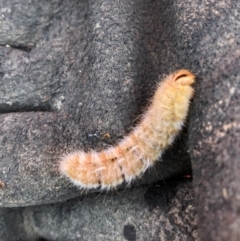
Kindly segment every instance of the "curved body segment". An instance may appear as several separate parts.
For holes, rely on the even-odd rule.
[[[133,131],[115,146],[100,152],[93,151],[89,152],[78,151],[68,154],[61,159],[60,166],[60,171],[72,181],[76,185],[86,189],[95,188],[109,189],[115,187],[123,182],[130,182],[135,178],[142,174],[160,158],[163,152],[174,140],[176,136],[181,130],[188,113],[189,105],[194,92],[192,85],[195,80],[194,74],[187,70],[180,70],[164,78],[158,86],[147,110],[144,114],[139,124],[135,127]]]

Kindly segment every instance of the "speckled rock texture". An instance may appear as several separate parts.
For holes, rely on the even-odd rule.
[[[236,241],[240,240],[240,132],[240,13],[240,1],[216,1],[214,7],[210,10],[212,14],[207,14],[207,6],[203,7],[201,18],[205,17],[206,21],[199,23],[203,27],[201,33],[202,37],[196,36],[199,41],[198,48],[195,53],[200,55],[199,62],[199,70],[200,70],[191,117],[191,122],[189,130],[189,147],[193,168],[194,188],[198,213],[199,227],[199,233],[202,240],[210,240],[223,241],[227,240]]]
[[[126,240],[130,241],[163,240],[174,240],[178,241],[183,240],[193,241],[197,240],[197,223],[194,206],[192,184],[190,180],[175,180],[158,182],[156,185],[147,185],[120,191],[98,194],[94,193],[61,203],[30,207],[14,208],[2,208],[2,214],[0,218],[0,223],[2,227],[0,234],[5,234],[5,241],[20,240],[28,241],[53,240],[64,241],[68,240],[95,241],[122,241]],[[10,227],[8,224],[12,223],[12,219],[17,219],[16,226]],[[19,239],[12,239],[16,233],[19,233]]]
[[[109,0],[87,1],[71,1],[55,0],[51,1],[23,0],[0,1],[0,150],[0,241],[88,240],[198,240],[192,192],[194,189],[198,223],[199,240],[208,241],[240,240],[239,226],[240,222],[240,171],[239,158],[240,146],[239,138],[240,120],[239,111],[240,70],[240,4],[239,0],[153,0],[113,1]],[[162,161],[128,189],[124,185],[115,193],[102,194],[91,193],[87,196],[58,174],[58,157],[66,152],[78,149],[101,149],[115,143],[130,131],[137,122],[136,118],[144,111],[158,81],[165,75],[179,68],[188,68],[197,74],[196,92],[186,128],[173,146],[165,154]],[[191,172],[190,158],[193,166],[193,187],[189,182],[173,185],[166,182],[166,188],[148,185],[163,179]],[[172,196],[163,209],[162,203],[168,195]],[[149,208],[149,203],[157,203],[157,208]],[[150,201],[144,198],[150,189]]]
[[[0,190],[0,206],[12,207],[43,204],[66,200],[80,195],[79,190],[71,185],[68,180],[60,176],[58,169],[59,156],[67,152],[78,149],[94,149],[99,150],[117,142],[136,124],[136,119],[144,110],[159,78],[183,65],[175,56],[175,63],[169,70],[161,61],[168,61],[169,65],[174,58],[169,50],[172,41],[176,41],[171,29],[175,23],[170,21],[166,27],[162,26],[165,19],[159,12],[166,11],[166,15],[170,17],[172,9],[168,4],[123,1],[119,2],[110,1],[74,1],[70,3],[62,1],[54,2],[53,11],[49,21],[49,25],[39,37],[31,51],[23,51],[19,43],[13,44],[19,48],[0,47],[1,65],[0,109],[1,113],[0,120],[0,179],[6,186]],[[160,162],[154,169],[146,174],[136,185],[152,182],[186,172],[190,172],[191,168],[189,155],[187,151],[187,129],[175,145],[163,158],[164,162]],[[34,1],[29,6],[30,10],[39,7],[39,3]],[[10,8],[3,19],[15,16]],[[25,12],[20,4],[16,11]],[[110,139],[103,139],[106,133],[110,134]],[[36,18],[26,18],[35,24]],[[46,18],[39,11],[40,18]],[[160,44],[163,40],[167,41],[164,45]],[[26,47],[30,48],[26,39]]]

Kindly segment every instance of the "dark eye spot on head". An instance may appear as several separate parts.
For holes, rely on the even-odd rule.
[[[128,224],[124,226],[123,233],[125,238],[129,241],[136,241],[136,230],[134,226],[130,224]]]

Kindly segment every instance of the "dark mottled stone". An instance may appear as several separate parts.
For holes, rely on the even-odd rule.
[[[123,230],[123,234],[126,239],[126,240],[131,241],[136,241],[136,230],[134,226],[130,224],[128,224],[124,226]]]
[[[239,13],[240,9],[240,1],[209,1],[209,4],[201,3],[198,7],[202,11],[201,18],[195,28],[201,29],[201,35],[194,35],[198,45],[195,51],[195,55],[199,62],[198,77],[196,87],[196,94],[192,108],[189,134],[190,132],[189,142],[190,152],[193,168],[193,179],[198,215],[200,236],[202,241],[223,241],[227,240],[236,241],[240,240],[240,232],[239,228],[240,224],[240,158],[240,73],[239,69],[240,63],[240,17]]]
[[[155,185],[149,185],[118,191],[99,194],[93,193],[74,199],[59,203],[21,208],[9,208],[12,212],[12,216],[6,215],[2,217],[3,222],[1,230],[6,233],[10,228],[16,226],[12,231],[14,231],[15,237],[20,236],[20,232],[26,235],[24,241],[41,241],[38,239],[64,241],[68,240],[81,241],[112,241],[137,240],[141,241],[152,240],[161,240],[166,237],[169,240],[183,240],[194,241],[198,240],[196,217],[196,212],[194,208],[192,183],[187,180],[179,180],[174,191],[172,189],[172,184],[168,185],[168,181],[162,182]],[[151,189],[160,189],[160,186],[166,186],[164,194],[169,196],[173,191],[172,198],[164,208],[156,206],[151,211],[145,201],[146,194]],[[15,241],[14,238],[4,238],[4,236],[0,236],[0,241]],[[20,220],[15,219],[19,216],[21,216]],[[5,220],[9,220],[6,226]],[[6,208],[1,209],[6,210]]]
[[[140,232],[139,227],[131,220],[115,218],[110,230],[106,224],[107,216],[100,220],[98,214],[104,212],[103,206],[96,202],[94,194],[90,194],[89,198],[81,197],[68,201],[64,201],[83,194],[58,173],[58,155],[77,149],[101,149],[115,143],[130,131],[135,124],[136,117],[143,112],[158,80],[164,75],[184,66],[197,74],[196,93],[191,110],[187,127],[173,147],[169,149],[161,162],[134,185],[150,183],[182,173],[190,173],[190,156],[193,167],[193,185],[198,212],[199,232],[202,241],[211,241],[240,240],[239,226],[240,222],[240,167],[239,163],[240,149],[239,140],[240,128],[239,103],[240,77],[239,73],[240,57],[239,47],[240,31],[240,0],[213,0],[179,1],[171,0],[155,1],[133,0],[113,1],[109,0],[91,1],[64,1],[60,0],[44,1],[9,0],[0,2],[1,11],[0,20],[0,156],[0,239],[4,241],[18,241],[63,240],[69,232],[69,223],[74,220],[71,232],[74,240],[78,240],[78,235],[86,235],[86,240],[92,240],[83,221],[96,220],[103,225],[102,230],[95,221],[92,226],[97,227],[104,240],[124,240],[124,226],[130,224],[136,228],[136,240],[162,240],[161,231],[167,240],[197,240],[195,218],[187,218],[193,214],[193,202],[188,206],[184,196],[193,195],[183,191],[184,195],[177,196],[183,201],[174,203],[174,198],[179,192],[181,185],[169,184],[170,194],[165,186],[152,187],[148,190],[137,187],[126,191],[125,207],[121,206],[121,199],[108,204],[111,210],[129,214],[133,208],[133,220],[145,222],[149,225]],[[53,202],[52,205],[19,208],[19,206],[39,205]],[[144,232],[151,229],[151,239],[146,238]],[[133,192],[137,198],[134,202],[130,200]],[[191,206],[182,216],[180,211]],[[143,216],[135,216],[137,212],[145,212]],[[110,134],[110,139],[103,139],[106,133]],[[80,217],[75,214],[77,210],[84,215]],[[90,214],[81,209],[82,204]],[[173,201],[173,207],[167,212]],[[166,210],[160,215],[160,209]]]
[[[175,196],[179,182],[179,180],[177,179],[173,179],[170,181],[168,181],[168,185],[164,184],[164,181],[158,184],[157,184],[151,188],[148,189],[144,196],[146,202],[151,212],[154,208],[158,207],[162,209],[165,209],[169,204],[170,201],[171,203],[171,199]]]

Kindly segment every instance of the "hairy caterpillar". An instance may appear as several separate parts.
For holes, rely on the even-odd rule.
[[[65,175],[76,185],[86,189],[95,188],[109,189],[115,187],[125,181],[130,182],[135,178],[145,172],[147,168],[153,165],[161,156],[163,152],[173,141],[176,136],[180,131],[183,125],[187,115],[191,98],[192,98],[194,91],[191,85],[195,82],[195,76],[187,70],[179,70],[165,78],[159,85],[153,97],[152,97],[150,106],[144,114],[139,124],[135,127],[133,131],[115,146],[99,152],[91,151],[87,153],[82,151],[78,151],[73,153],[68,154],[61,159],[60,164],[60,171]]]

